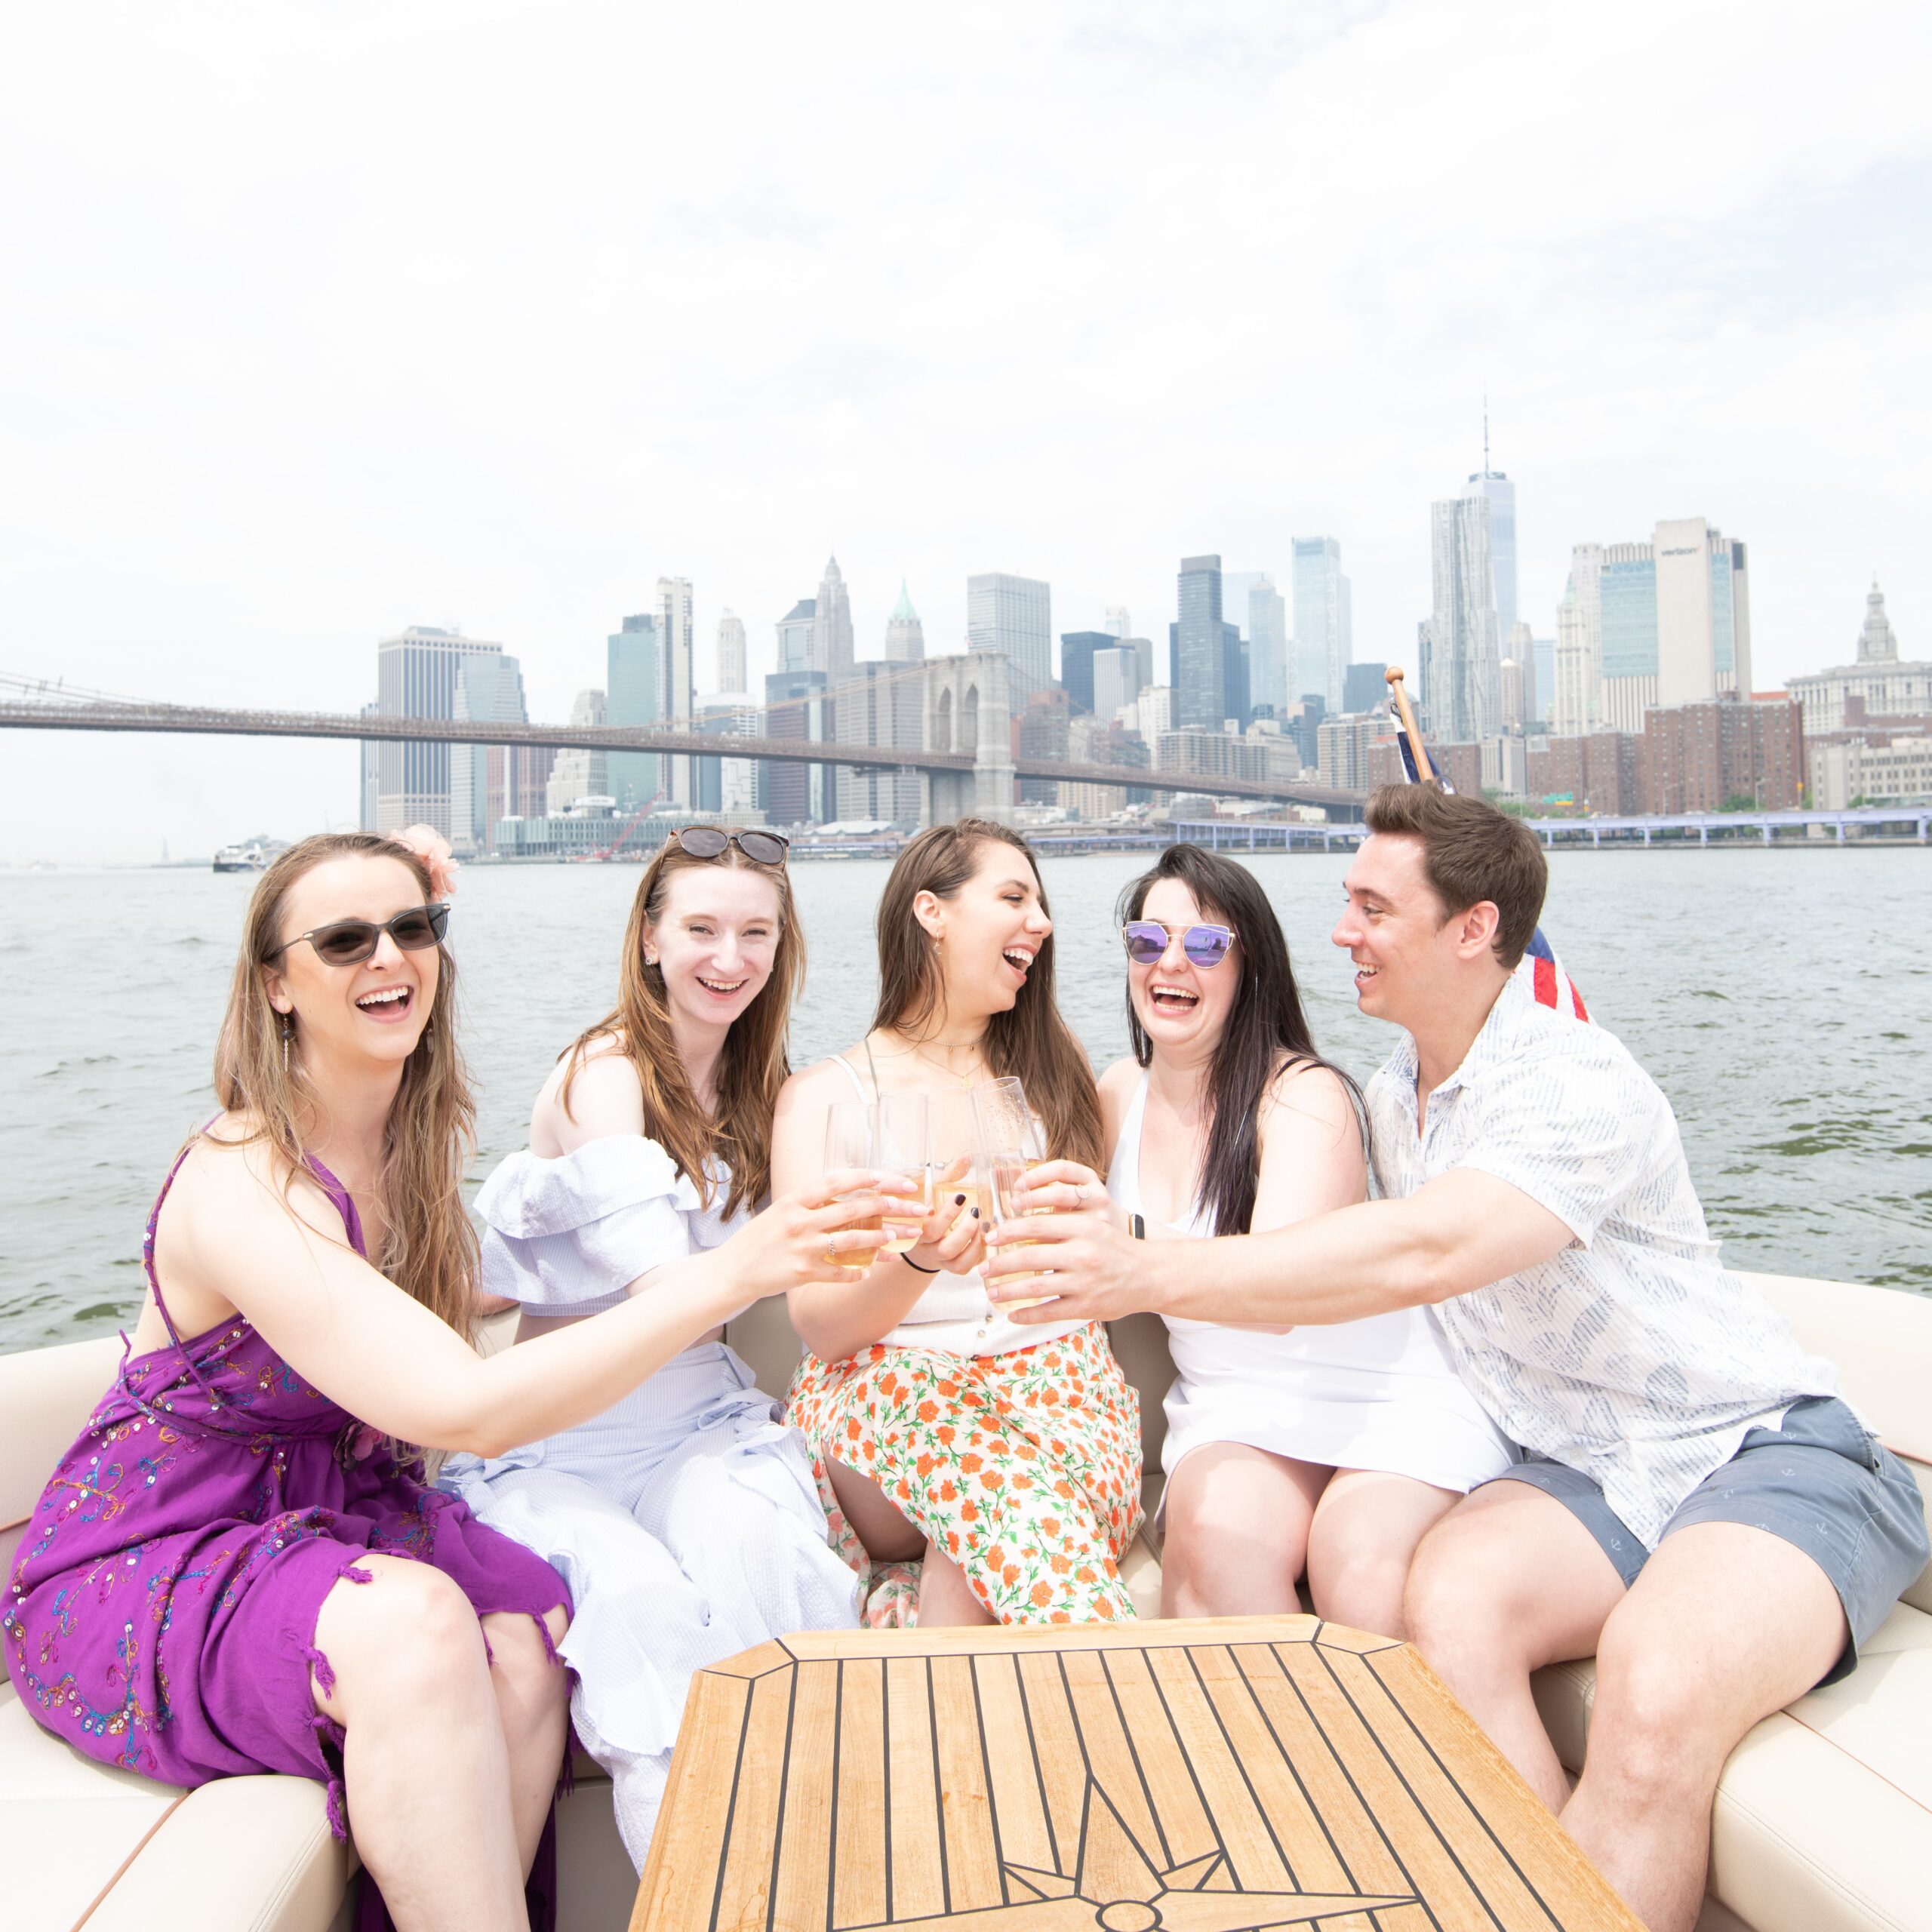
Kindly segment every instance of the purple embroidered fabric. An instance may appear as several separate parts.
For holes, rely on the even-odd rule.
[[[309,1777],[325,1783],[331,1827],[345,1835],[338,1727],[315,1711],[309,1670],[326,1687],[331,1672],[314,1640],[321,1602],[339,1580],[368,1581],[358,1561],[373,1553],[432,1563],[461,1587],[478,1614],[520,1612],[536,1619],[571,1598],[558,1573],[533,1552],[475,1521],[463,1503],[423,1484],[420,1467],[404,1466],[347,1412],[309,1386],[239,1316],[183,1342],[168,1315],[153,1265],[157,1218],[181,1163],[176,1161],[147,1222],[143,1261],[171,1344],[122,1364],[118,1377],[39,1498],[0,1607],[8,1675],[41,1725],[94,1759],[187,1787],[224,1775],[272,1772]],[[365,1253],[358,1215],[348,1192],[319,1163],[310,1162],[358,1254]]]

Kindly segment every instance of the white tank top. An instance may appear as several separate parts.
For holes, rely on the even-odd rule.
[[[881,1340],[889,1344],[972,1356],[997,1355],[1060,1337],[1084,1324],[1077,1321],[1017,1324],[989,1301],[981,1273],[977,1269],[964,1275],[943,1272],[934,1275],[919,1298]],[[858,1071],[841,1054],[828,1057],[844,1072],[862,1102],[876,1098],[875,1075],[871,1092]]]

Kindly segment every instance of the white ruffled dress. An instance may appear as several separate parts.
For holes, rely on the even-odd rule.
[[[832,1548],[803,1436],[780,1421],[780,1401],[756,1387],[749,1367],[722,1341],[688,1347],[617,1404],[579,1426],[490,1460],[452,1457],[441,1478],[483,1521],[542,1555],[563,1575],[574,1598],[574,1618],[559,1651],[576,1673],[571,1709],[578,1739],[614,1778],[617,1819],[629,1853],[641,1869],[654,1825],[691,1674],[786,1631],[857,1626],[860,1580]],[[590,1313],[618,1305],[638,1275],[725,1241],[744,1217],[723,1217],[721,1184],[709,1210],[660,1145],[639,1136],[600,1138],[556,1160],[519,1152],[502,1162],[480,1191],[483,1289],[545,1315]]]

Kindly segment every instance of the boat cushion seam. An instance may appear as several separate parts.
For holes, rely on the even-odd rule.
[[[1720,1784],[1717,1795],[1717,1804],[1731,1808],[1753,1824],[1793,1861],[1804,1868],[1827,1889],[1863,1911],[1872,1921],[1897,1932],[1911,1932],[1911,1927],[1898,1919],[1845,1877],[1838,1869],[1823,1864],[1762,1812]]]
[[[125,1875],[127,1872],[156,1835],[185,1802],[189,1794],[185,1792],[178,1795],[137,1841],[74,1922],[73,1932],[79,1932]]]

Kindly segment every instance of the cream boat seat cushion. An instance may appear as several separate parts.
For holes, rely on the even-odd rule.
[[[1758,1725],[1727,1765],[1716,1806],[1713,1845],[1712,1924],[1770,1932],[1932,1932],[1932,1893],[1922,1877],[1932,1833],[1932,1572],[1927,1572],[1874,1638],[1854,1675]],[[85,1761],[40,1730],[0,1679],[0,1869],[7,1874],[9,1932],[147,1931],[155,1897],[194,1897],[202,1932],[339,1932],[352,1857],[328,1836],[319,1786],[297,1778],[235,1778],[186,1793]],[[1753,1277],[1792,1320],[1802,1343],[1840,1364],[1849,1398],[1932,1491],[1932,1312],[1918,1298],[1830,1283]],[[42,1482],[112,1376],[120,1344],[112,1339],[0,1358],[0,1574],[5,1574]],[[614,1829],[608,1781],[580,1759],[577,1792],[562,1807],[559,1823],[565,1932],[623,1923],[635,1881]],[[1161,1400],[1171,1377],[1163,1327],[1149,1316],[1115,1324],[1114,1346],[1142,1399],[1149,1521],[1158,1499]],[[1566,1762],[1579,1764],[1587,1732],[1594,1673],[1586,1663],[1543,1672],[1537,1699]],[[784,1389],[798,1352],[780,1303],[763,1302],[732,1325],[730,1339],[770,1390]],[[1123,1565],[1131,1595],[1142,1616],[1158,1614],[1158,1550],[1144,1535]]]

